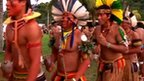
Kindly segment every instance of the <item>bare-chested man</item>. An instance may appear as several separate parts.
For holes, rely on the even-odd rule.
[[[132,28],[132,23],[131,21],[133,20],[130,20],[130,17],[124,17],[123,19],[122,26],[125,31],[126,31],[127,37],[129,44],[129,51],[128,51],[123,55],[126,61],[126,65],[124,69],[123,80],[124,81],[139,81],[139,71],[138,62],[137,53],[142,49],[140,49],[142,42],[137,32],[133,31]]]
[[[6,35],[6,51],[4,60],[4,64],[2,64],[3,75],[9,80],[7,81],[45,81],[45,77],[42,71],[41,70],[41,65],[40,58],[42,54],[41,44],[42,34],[40,27],[39,28],[38,24],[34,18],[41,16],[39,15],[41,14],[37,12],[33,12],[31,9],[31,5],[30,0],[7,0],[7,5],[6,3],[9,18],[4,22],[7,24]]]
[[[98,42],[101,46],[101,52],[99,60],[100,61],[99,66],[98,73],[98,77],[97,81],[122,81],[122,79],[123,69],[125,65],[125,61],[123,57],[122,53],[126,52],[128,49],[127,45],[127,41],[125,37],[125,34],[123,30],[120,26],[119,24],[120,24],[122,20],[122,16],[123,14],[120,6],[116,6],[121,4],[119,2],[118,0],[114,1],[114,0],[109,2],[109,0],[101,1],[103,0],[97,0],[96,2],[98,22],[99,22],[99,26],[96,27],[95,32],[95,36]],[[113,9],[116,10],[118,11],[116,12],[114,12]],[[112,5],[113,5],[113,7],[109,6]],[[115,9],[113,8],[118,7]]]
[[[84,75],[85,71],[87,70],[88,66],[90,63],[90,61],[86,53],[81,52],[79,48],[79,47],[82,43],[81,36],[85,41],[85,36],[80,30],[76,28],[77,23],[78,25],[79,20],[78,20],[79,18],[83,19],[88,17],[88,13],[84,6],[77,0],[57,0],[54,4],[52,8],[52,11],[54,19],[57,21],[61,20],[62,21],[61,23],[62,31],[58,32],[57,32],[54,34],[55,42],[52,48],[52,54],[50,58],[48,59],[47,60],[47,64],[45,63],[47,66],[47,70],[51,70],[51,67],[53,67],[54,63],[57,62],[57,70],[56,72],[54,77],[53,75],[52,81],[85,81],[86,79]],[[78,6],[75,6],[76,5]],[[76,13],[73,13],[74,12]]]
[[[144,30],[142,27],[139,26],[143,25],[144,27],[143,23],[139,22],[138,21],[137,28],[135,30],[139,35],[142,41],[141,51],[138,53],[138,57],[140,66],[140,70],[141,80],[143,81],[144,79],[144,32],[143,34]]]

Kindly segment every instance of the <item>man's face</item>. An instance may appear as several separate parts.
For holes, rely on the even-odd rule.
[[[99,24],[102,25],[104,25],[109,19],[108,15],[104,13],[98,13],[97,15]]]
[[[73,25],[75,21],[75,19],[73,15],[71,14],[64,13],[66,14],[63,15],[62,26],[65,30],[70,29]]]
[[[130,28],[131,26],[132,25],[128,22],[123,21],[122,24],[122,26],[125,30]]]
[[[23,1],[15,0],[7,0],[6,6],[7,8],[8,16],[10,16],[14,17],[18,15],[21,11],[23,9],[22,2]]]

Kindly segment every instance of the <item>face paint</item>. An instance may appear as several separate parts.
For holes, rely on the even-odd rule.
[[[22,6],[21,1],[17,0],[7,0],[7,4],[6,4],[8,15],[9,16],[11,16],[13,18],[19,15],[19,14],[24,8],[24,6]]]
[[[66,30],[71,29],[75,23],[75,19],[76,20],[74,16],[72,14],[68,13],[64,13],[63,16],[63,21],[62,19],[63,23],[62,21],[62,27]]]

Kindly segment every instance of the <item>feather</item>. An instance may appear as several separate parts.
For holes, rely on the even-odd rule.
[[[54,16],[52,15],[55,21],[60,21],[62,18],[62,16]]]
[[[52,6],[52,12],[53,14],[57,14],[62,15],[63,14],[62,11],[61,11],[57,8],[54,6]]]
[[[56,22],[57,21],[62,19],[63,18],[59,16],[62,16],[64,12],[69,12],[73,14],[76,18],[85,20],[86,19],[89,17],[89,13],[83,5],[77,0],[57,0],[55,4],[54,2],[54,5],[52,7],[52,15],[54,18],[55,20],[56,18]]]
[[[137,24],[137,20],[135,15],[130,18],[131,19],[131,23],[134,28]]]
[[[74,4],[78,1],[76,0],[70,0],[69,3],[68,7],[68,11],[70,11],[71,13],[73,6],[74,8]]]
[[[82,7],[82,4],[78,1],[76,1],[73,6],[71,10],[71,13],[74,14],[78,8]]]
[[[66,8],[68,8],[68,4],[70,0],[61,0],[62,1],[62,5],[64,10],[65,11],[69,10]]]
[[[53,5],[54,6],[62,12],[64,11],[63,6],[61,0],[57,0]]]
[[[111,9],[112,14],[111,12],[112,15],[114,16],[110,18],[112,18],[112,19],[120,24],[122,21],[123,17],[122,4],[121,5],[120,0],[96,0],[96,6],[97,8],[103,5],[106,5],[110,7]]]
[[[87,11],[85,7],[83,6],[79,8],[78,9],[74,14],[76,17],[81,18],[79,17],[84,17],[87,13]]]
[[[78,23],[79,25],[84,26],[87,24],[87,23],[88,22],[79,20]]]

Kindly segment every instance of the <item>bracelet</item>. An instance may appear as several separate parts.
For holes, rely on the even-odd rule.
[[[140,65],[144,64],[144,62],[142,61],[139,62]]]
[[[74,78],[72,78],[72,81],[76,81],[76,79]]]
[[[111,46],[111,43],[108,42],[107,47],[108,48],[112,47]]]

